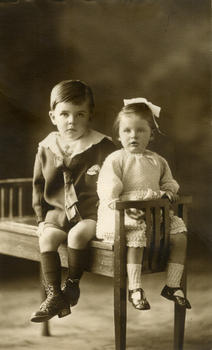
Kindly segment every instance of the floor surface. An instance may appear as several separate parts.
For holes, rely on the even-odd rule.
[[[34,324],[30,322],[30,316],[32,312],[38,309],[41,301],[39,287],[39,267],[37,263],[5,256],[1,256],[0,265],[1,280],[0,301],[0,350],[59,350],[115,350],[113,320],[113,279],[85,273],[81,282],[81,297],[78,305],[72,308],[72,314],[62,319],[55,317],[50,321],[51,337],[45,337],[41,335],[41,324]],[[187,311],[184,350],[212,350],[212,254],[197,236],[189,234],[188,257],[188,298],[192,305],[192,309]],[[160,293],[165,283],[166,272],[143,276],[143,286],[152,310],[142,312],[135,310],[128,302],[127,350],[173,350],[173,315],[174,307],[173,303],[161,297]]]

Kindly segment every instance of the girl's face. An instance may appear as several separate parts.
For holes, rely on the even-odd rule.
[[[119,128],[119,141],[121,141],[123,147],[129,151],[131,153],[143,153],[145,150],[150,140],[154,139],[155,130],[151,128],[146,120],[142,119],[134,114],[130,114],[126,115],[123,115],[121,118]]]
[[[91,116],[91,114],[88,101],[84,101],[86,102],[81,105],[74,105],[70,102],[61,102],[57,104],[54,110],[49,112],[50,118],[53,124],[57,126],[58,131],[63,138],[74,141],[80,138],[85,134],[89,127]]]

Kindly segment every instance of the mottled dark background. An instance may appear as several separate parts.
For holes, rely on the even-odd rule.
[[[53,129],[48,118],[50,91],[55,84],[64,79],[81,79],[92,87],[95,99],[95,118],[92,126],[100,131],[111,135],[112,122],[122,105],[123,98],[144,97],[162,108],[160,123],[160,128],[167,136],[159,136],[150,147],[167,159],[172,169],[174,176],[181,186],[180,193],[194,196],[189,215],[189,230],[199,235],[209,247],[211,243],[211,95],[211,69],[210,60],[211,38],[210,29],[211,5],[209,0],[184,0],[108,1],[104,0],[94,1],[74,0],[60,1],[25,1],[21,0],[17,3],[0,2],[0,148],[0,178],[31,177],[37,144],[43,138]]]

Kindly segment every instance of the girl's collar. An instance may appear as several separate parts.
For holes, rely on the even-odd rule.
[[[134,156],[132,157],[140,158],[144,156],[145,157],[150,161],[150,163],[156,166],[157,166],[157,162],[154,155],[154,152],[150,151],[146,149],[143,153],[132,153],[125,149],[125,148],[121,149],[128,154]]]

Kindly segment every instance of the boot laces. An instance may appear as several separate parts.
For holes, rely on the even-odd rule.
[[[49,307],[53,297],[53,290],[52,286],[50,286],[46,285],[43,281],[43,285],[44,284],[47,296],[45,301],[41,304],[40,309],[42,310],[47,308],[48,307]]]
[[[74,281],[72,279],[68,278],[66,278],[62,286],[62,291],[64,291],[65,292],[67,288],[68,288],[72,285],[71,284],[73,285]]]

